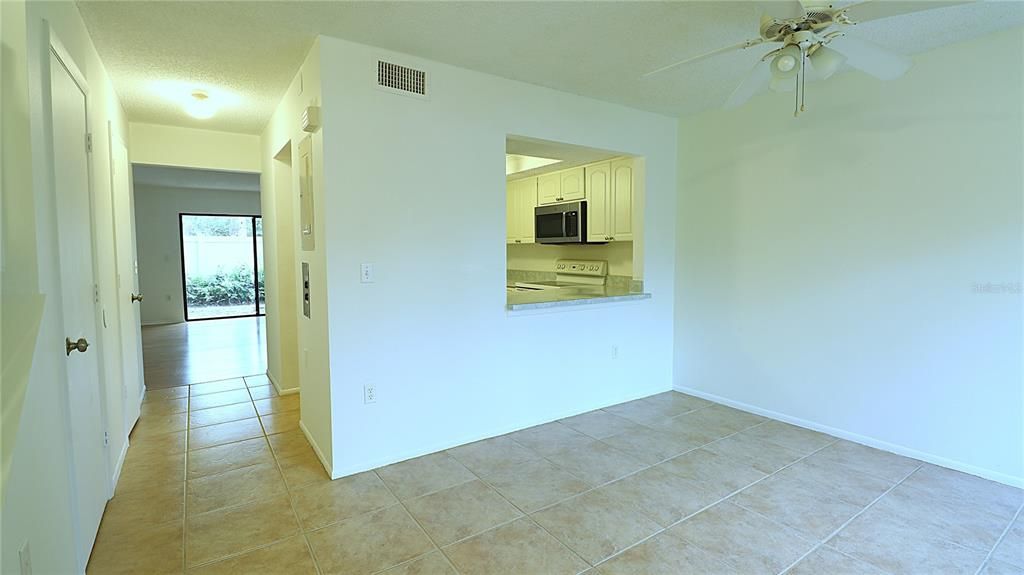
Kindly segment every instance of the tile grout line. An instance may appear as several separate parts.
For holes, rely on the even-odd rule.
[[[827,448],[836,443],[838,439],[816,449],[771,473],[753,482],[731,492],[719,499],[685,516],[643,539],[602,560],[597,566],[606,562],[651,539],[660,534],[665,532],[711,508],[726,501],[731,497],[765,480]],[[767,420],[720,439],[724,439],[762,425],[771,420]],[[773,523],[780,525],[776,520],[767,519]],[[703,550],[700,546],[687,542],[692,545]],[[737,461],[727,456],[722,456],[733,461]]]
[[[425,529],[417,518],[411,512],[405,504],[405,502],[396,495],[394,491],[380,475],[375,467],[372,471],[377,478],[389,493],[397,502],[418,527],[421,532],[433,546],[433,550],[419,555],[399,563],[374,572],[375,573],[381,573],[398,566],[413,562],[425,556],[434,551],[438,551],[445,560],[457,575],[461,574],[448,556],[444,552],[434,539]],[[380,509],[362,514],[363,515],[378,511]],[[456,485],[463,485],[461,483]]]
[[[293,495],[293,489],[289,484],[284,474],[283,467],[281,466],[280,459],[269,440],[269,435],[266,430],[260,417],[259,421],[263,434],[263,439],[267,445],[276,466],[282,482],[285,487],[285,494],[288,500],[289,505],[299,529],[299,533],[313,562],[316,571],[318,575],[323,573],[319,560],[307,535],[307,531],[304,526],[295,506]],[[249,392],[255,411],[255,401],[252,397],[251,390]]]
[[[296,521],[299,526],[299,532],[303,537],[307,547],[314,562],[314,566],[317,570],[318,574],[321,573],[319,565],[303,530],[291,499],[289,486],[283,477],[283,472],[277,459],[276,454],[270,446],[268,436],[264,431],[263,435],[258,438],[256,437],[239,440],[207,447],[202,449],[222,446],[249,440],[262,438],[267,443],[276,467],[281,475],[282,482],[286,490],[285,494],[289,497],[289,504],[296,517]],[[233,553],[195,565],[194,568],[205,566],[232,559],[251,552],[264,549],[272,546],[284,540],[280,539],[272,542]],[[208,513],[220,512],[259,503],[260,499],[254,499],[203,512],[196,515],[202,515]],[[204,476],[202,477],[210,477],[233,471],[263,464],[256,463]]]
[[[805,558],[822,547],[826,547],[827,542],[848,526],[855,520],[862,515],[892,491],[902,484],[909,478],[920,470],[925,464],[921,463],[912,471],[899,480],[875,498],[855,514],[823,538],[818,541],[812,548],[780,572],[780,575],[789,571]],[[886,571],[869,562],[850,556],[853,558],[871,565],[881,571]],[[837,549],[833,549],[844,555],[849,555]],[[827,546],[830,550],[834,548]]]
[[[716,442],[750,430],[767,423],[771,419],[766,419],[753,425],[741,429],[722,437],[664,459],[654,464],[648,464],[644,461],[636,460],[646,466],[640,469],[617,478],[594,486],[588,489],[540,508],[530,513],[525,513],[517,506],[506,498],[484,478],[471,469],[464,465],[463,466],[510,504],[518,509],[537,526],[563,546],[579,558],[586,564],[594,568],[603,563],[615,557],[633,547],[661,533],[692,516],[722,501],[743,489],[750,487],[753,483],[742,488],[713,503],[702,509],[681,519],[677,522],[660,529],[649,536],[598,562],[593,564],[582,557],[578,553],[549,531],[542,525],[533,518],[533,515],[540,512],[603,487],[632,476],[666,462]],[[537,451],[517,441],[513,437],[508,438],[517,445],[537,455],[540,460],[543,460],[561,470],[582,481],[584,480]],[[616,451],[625,452],[598,439],[578,431],[567,425],[561,424],[565,427],[603,444]],[[605,413],[626,419],[646,429],[657,431],[659,430],[637,421],[608,412]],[[671,419],[692,413],[712,406],[708,405],[698,408],[682,412],[668,418]],[[472,535],[452,544],[457,543],[512,522],[510,521],[492,527],[479,533]],[[811,455],[835,443],[837,439],[818,449],[804,457]],[[660,526],[660,524],[641,510],[637,509],[641,514]],[[446,449],[446,454],[458,461],[454,455],[448,454]],[[769,476],[757,480],[761,481]],[[800,461],[803,457],[793,462]],[[551,423],[560,422],[557,420]],[[726,458],[732,460],[732,458]]]
[[[603,440],[595,440],[614,450],[625,454],[643,464],[644,467],[616,478],[594,486],[584,491],[559,501],[550,504],[536,510],[532,513],[537,513],[552,507],[570,499],[601,488],[621,480],[635,475],[641,472],[705,447],[709,445],[757,427],[764,424],[766,422],[760,422],[754,425],[729,434],[711,441],[689,449],[661,460],[653,464],[649,464],[633,457],[624,451],[604,442]],[[541,454],[538,454],[540,458],[548,462],[582,481],[586,481],[569,471],[555,461]],[[518,445],[527,449],[529,448],[512,439]],[[732,461],[738,461],[730,457],[723,456]],[[638,423],[648,429],[657,430]],[[681,414],[692,413],[692,411]]]
[[[996,550],[1006,537],[1009,532],[1013,527],[1015,523],[1024,511],[1024,502],[1018,508],[1009,522],[988,552],[976,571],[975,574],[978,575],[988,566],[991,561]]]
[[[581,556],[573,549],[567,545],[532,517],[532,514],[525,511],[513,502],[496,488],[484,477],[460,462],[456,457],[450,454],[447,451],[443,452],[472,474],[480,481],[515,509],[521,513],[521,516],[507,522],[491,527],[484,531],[458,541],[454,542],[448,545],[453,545],[486,532],[506,525],[523,518],[527,518],[532,524],[536,526],[567,550],[581,560],[589,568],[593,568],[592,564]],[[525,446],[511,438],[508,438],[514,443],[536,454],[536,451]],[[538,453],[540,459],[544,460],[553,465],[555,464],[549,461],[542,455]],[[559,501],[565,501],[577,495],[575,495]],[[556,469],[563,469],[556,465]]]

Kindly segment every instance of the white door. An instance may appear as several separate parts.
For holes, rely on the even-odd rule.
[[[139,291],[135,234],[133,196],[131,192],[130,165],[126,146],[112,130],[108,130],[110,143],[112,186],[111,190],[115,230],[118,301],[121,339],[124,387],[123,401],[125,418],[125,433],[132,429],[140,414],[141,395],[144,388],[141,337],[141,315],[142,295]]]
[[[86,145],[88,129],[84,86],[79,84],[59,58],[52,52],[50,58],[51,100],[55,196],[57,211],[64,327],[70,342],[88,342],[89,348],[68,352],[55,347],[54,359],[66,362],[71,438],[70,436],[75,510],[75,544],[80,567],[84,570],[109,494],[108,464],[104,438],[103,406],[99,378],[96,303],[93,263],[89,156]]]

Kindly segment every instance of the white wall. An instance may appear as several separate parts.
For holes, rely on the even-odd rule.
[[[698,391],[873,444],[1010,483],[1024,484],[1021,294],[976,294],[974,284],[1022,282],[1022,102],[1022,33],[1019,29],[921,54],[905,78],[883,83],[853,71],[807,87],[807,112],[798,119],[791,117],[791,94],[767,94],[734,111],[709,113],[680,123],[680,183],[676,323],[676,386]]]
[[[325,202],[319,209],[326,228],[333,455],[333,475],[343,475],[667,389],[671,386],[674,289],[677,120],[327,37],[321,38]],[[593,306],[544,314],[508,314],[504,290],[494,289],[505,281],[505,141],[509,133],[646,157],[645,283],[654,298],[620,305]],[[384,92],[375,88],[376,57],[427,69],[431,91],[428,101]],[[364,262],[375,264],[376,283],[359,283],[359,265]],[[376,385],[377,402],[363,404],[363,386]],[[612,345],[619,345],[619,359],[611,359]]]
[[[241,215],[259,215],[261,209],[259,191],[213,190],[189,188],[173,188],[135,183],[134,187],[136,223],[140,232],[137,236],[140,290],[146,296],[141,308],[143,325],[177,323],[184,321],[179,220],[179,213],[199,213]]]
[[[325,255],[323,239],[326,227],[325,219],[318,212],[314,220],[315,250],[300,251],[299,220],[299,181],[300,173],[299,144],[307,136],[311,137],[313,161],[312,189],[314,206],[319,209],[324,203],[323,172],[323,130],[308,134],[301,129],[299,121],[304,108],[321,103],[319,42],[315,41],[261,137],[263,170],[261,176],[267,278],[274,277],[277,281],[267,283],[267,326],[268,374],[278,388],[284,390],[301,389],[301,427],[328,470],[332,467],[331,424],[331,395],[328,361],[327,292],[324,275]],[[310,264],[311,302],[311,318],[302,316],[301,293],[297,286],[303,261]]]
[[[25,140],[23,131],[16,146],[31,146],[31,201],[21,197],[8,217],[9,198],[6,188],[8,125],[4,123],[5,167],[4,218],[17,219],[16,235],[8,235],[5,221],[5,243],[16,236],[18,255],[35,255],[36,265],[5,258],[5,264],[18,264],[8,272],[31,274],[19,287],[38,290],[45,302],[33,319],[40,322],[39,337],[29,349],[32,363],[8,476],[4,488],[0,573],[19,573],[18,551],[25,542],[30,543],[34,573],[67,573],[76,571],[69,461],[69,413],[63,351],[52,343],[62,339],[64,332],[61,305],[53,183],[48,112],[44,98],[49,83],[47,29],[51,27],[89,83],[88,114],[94,145],[91,161],[96,265],[100,304],[111,320],[91,349],[100,353],[106,400],[105,408],[111,441],[107,464],[112,475],[127,439],[123,414],[115,274],[108,139],[109,129],[127,141],[127,122],[108,77],[96,53],[74,3],[28,2],[23,21],[18,14],[24,5],[19,2],[3,2],[5,119],[9,96],[19,87],[7,83],[9,65],[28,70],[30,142]],[[9,42],[10,24],[27,27],[23,48]],[[5,288],[4,308],[11,304]],[[26,163],[15,168],[28,171]]]
[[[217,170],[249,172],[259,172],[261,168],[260,147],[260,138],[256,135],[150,124],[132,123],[130,127],[131,133],[130,159],[132,163],[201,168]]]

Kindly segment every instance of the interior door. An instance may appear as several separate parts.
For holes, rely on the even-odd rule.
[[[133,196],[131,192],[130,167],[127,148],[118,136],[110,129],[110,143],[112,187],[111,192],[114,211],[118,297],[124,386],[123,399],[126,432],[132,429],[140,414],[141,395],[144,389],[141,336],[141,307],[143,295],[139,291],[139,286],[135,234]]]
[[[56,53],[50,52],[50,62],[52,131],[54,160],[54,182],[58,229],[64,327],[66,335],[71,342],[81,342],[76,350],[65,352],[61,342],[54,342],[54,360],[66,363],[70,425],[70,439],[74,495],[75,543],[80,566],[84,570],[110,492],[107,457],[104,438],[103,401],[99,378],[98,347],[97,313],[93,263],[89,155],[87,151],[87,112],[85,86],[78,82]]]

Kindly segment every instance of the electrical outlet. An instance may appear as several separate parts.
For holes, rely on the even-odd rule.
[[[361,283],[374,283],[374,275],[373,264],[369,263],[363,263],[360,267],[360,279]]]
[[[364,385],[364,403],[368,404],[376,402],[375,385]]]
[[[619,354],[619,348],[616,344],[611,347],[611,358],[613,359],[617,359]]]
[[[20,575],[32,575],[32,570],[31,552],[28,540],[25,541],[19,551],[20,571]]]

